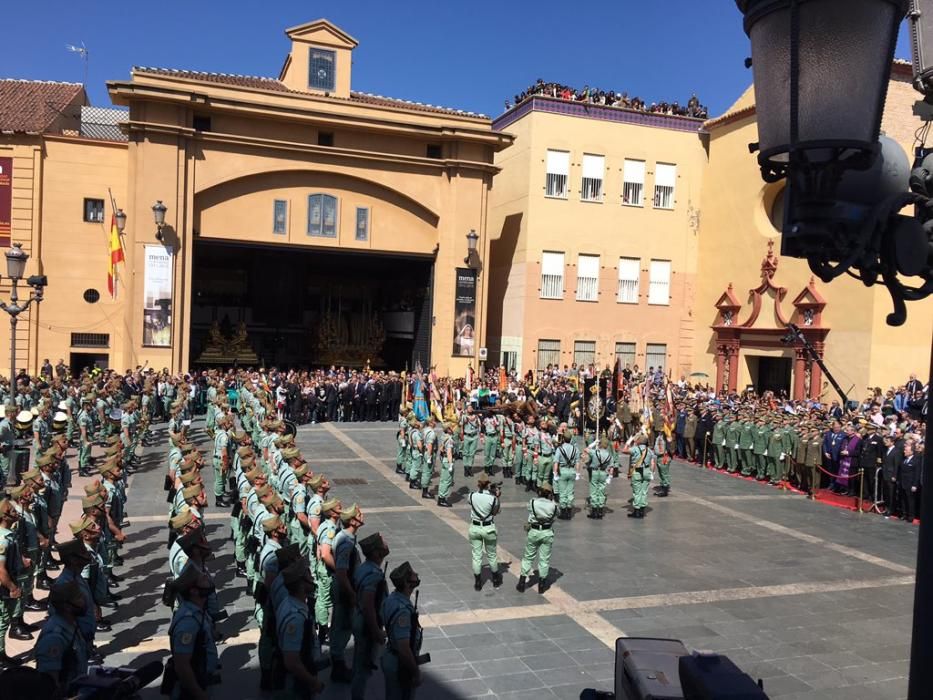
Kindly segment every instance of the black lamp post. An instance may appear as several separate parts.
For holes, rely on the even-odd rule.
[[[749,147],[758,154],[763,180],[772,183],[787,178],[781,254],[807,259],[811,270],[827,283],[845,272],[871,287],[880,278],[891,294],[895,311],[886,318],[890,325],[902,325],[906,319],[906,301],[923,299],[933,293],[933,162],[926,162],[932,151],[919,148],[914,169],[905,179],[896,162],[904,156],[892,141],[878,138],[899,25],[908,11],[908,0],[735,0],[745,16],[744,29],[751,39],[759,142]],[[933,591],[929,590],[933,574],[933,497],[923,493],[918,546],[909,688],[910,700],[933,698]],[[930,91],[917,73],[917,56],[929,47],[915,44],[915,85],[932,103]],[[933,484],[933,461],[928,455],[923,464],[923,484]],[[920,287],[907,287],[901,277],[921,277]],[[914,203],[915,216],[900,215],[901,208]],[[931,444],[930,421],[928,417],[926,444]],[[911,13],[915,22],[923,13]]]
[[[477,245],[479,237],[475,230],[471,229],[469,233],[466,235],[467,241],[467,255],[464,260],[465,264],[472,266],[477,254]]]
[[[165,225],[165,216],[168,208],[163,204],[162,200],[158,200],[152,207],[153,214],[155,223],[157,228],[156,239],[162,242],[163,238],[162,231]]]
[[[15,334],[19,314],[26,310],[35,300],[37,304],[42,301],[44,288],[47,284],[47,278],[43,275],[30,276],[26,282],[34,289],[23,304],[19,304],[18,284],[25,274],[26,265],[29,255],[22,248],[22,244],[16,242],[5,254],[7,265],[7,274],[11,282],[11,291],[10,304],[0,301],[0,308],[10,315],[11,328],[10,335],[11,389],[15,395],[16,381],[16,341]]]

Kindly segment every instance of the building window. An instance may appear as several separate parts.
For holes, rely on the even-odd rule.
[[[71,333],[71,347],[105,348],[109,347],[109,333]]]
[[[563,299],[564,252],[544,252],[542,256],[540,297],[546,299]]]
[[[278,200],[274,200],[274,210],[273,233],[283,235],[287,233],[287,212],[288,206],[286,200]]]
[[[211,117],[207,115],[200,115],[196,114],[193,116],[192,125],[194,130],[197,131],[208,132],[212,130]]]
[[[548,149],[546,160],[546,197],[567,198],[568,190],[569,160],[570,156],[569,152],[553,150]]]
[[[310,57],[309,86],[314,89],[318,89],[326,91],[333,91],[335,88],[335,52],[316,48],[310,48]]]
[[[578,256],[576,299],[582,301],[598,301],[599,273],[599,261],[600,259],[598,255],[581,255]]]
[[[617,302],[623,303],[637,304],[639,299],[640,267],[640,259],[632,258],[620,258],[618,269],[618,291]]]
[[[432,159],[442,159],[443,156],[441,144],[427,144],[426,149],[426,157]]]
[[[334,136],[333,132],[322,132],[318,132],[318,136],[317,138],[319,146],[328,147],[334,147]]]
[[[667,353],[665,344],[656,344],[648,343],[646,346],[646,354],[645,363],[647,367],[656,369],[660,368],[663,373],[666,369],[666,365]]]
[[[574,341],[574,363],[580,368],[595,364],[596,341]]]
[[[643,207],[644,201],[645,162],[640,160],[635,160],[625,159],[623,170],[623,205]]]
[[[649,289],[648,304],[669,305],[670,301],[670,291],[671,261],[651,260],[649,271]]]
[[[83,298],[87,303],[92,304],[97,303],[100,299],[100,294],[98,290],[93,288],[90,288],[85,290],[83,294]]]
[[[308,220],[308,236],[336,237],[337,225],[337,198],[333,196],[324,194],[309,195]]]
[[[615,354],[616,360],[623,369],[627,367],[631,368],[635,365],[636,353],[636,344],[633,342],[617,342],[615,345]]]
[[[655,180],[654,207],[662,209],[674,209],[674,193],[676,177],[676,165],[660,163],[657,162],[655,170]]]
[[[560,360],[560,340],[539,340],[537,352],[537,367],[538,371],[544,371],[550,364],[552,367],[559,366]]]
[[[104,219],[104,200],[98,199],[84,198],[84,210],[83,219],[85,222],[98,223],[103,223]]]
[[[369,237],[369,230],[370,212],[369,208],[361,207],[356,208],[356,232],[355,237],[357,241],[367,241]]]
[[[582,179],[581,200],[592,202],[601,202],[603,198],[604,156],[598,155],[584,154],[582,166]]]

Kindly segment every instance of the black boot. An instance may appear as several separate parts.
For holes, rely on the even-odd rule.
[[[23,662],[17,658],[8,656],[5,652],[0,654],[0,670],[4,670],[21,666]]]
[[[526,491],[531,492],[529,491],[534,491],[535,487],[535,484],[533,479],[526,482]]]
[[[331,661],[331,671],[330,678],[333,683],[349,683],[352,681],[353,675],[343,659],[334,659],[332,656]]]
[[[404,474],[404,479],[406,482],[410,482],[410,477],[408,473],[407,472],[403,472]]]
[[[437,505],[441,507],[451,508],[452,506],[453,505],[449,503],[447,499],[442,497],[438,497],[437,501]]]
[[[247,572],[243,563],[237,562],[235,576],[240,577],[247,577]]]
[[[482,574],[474,574],[474,590],[478,591],[482,589],[483,582],[482,581]]]
[[[329,629],[328,625],[321,625],[318,631],[319,645],[323,646],[328,640]]]
[[[396,468],[396,472],[397,474],[401,474],[404,472],[400,463],[397,463]]]
[[[426,488],[422,488],[422,492],[421,497],[424,499],[431,499],[432,497],[429,492],[429,488],[425,487]]]
[[[599,507],[597,510],[597,519],[603,519],[605,511],[604,507]]]
[[[637,517],[640,519],[644,518],[646,513],[646,509],[643,507],[639,509],[639,513]]]
[[[273,689],[272,685],[273,686],[271,678],[271,672],[265,669],[261,669],[260,682],[260,690],[265,691],[269,691]]]
[[[46,611],[48,606],[46,601],[37,601],[31,594],[24,603],[23,608],[28,611]]]
[[[497,571],[492,574],[492,581],[495,588],[497,588],[501,586],[503,582],[503,578],[502,573]]]
[[[412,490],[416,490],[420,488],[420,484],[419,484],[418,480],[414,478],[410,480],[409,485],[409,489]]]
[[[33,640],[33,636],[29,628],[25,624],[22,617],[13,620],[9,630],[9,634],[10,638],[21,641]]]
[[[538,594],[544,594],[549,587],[547,580],[542,578],[538,583]]]
[[[598,515],[597,514],[597,509],[594,507],[590,507],[590,508],[587,514],[587,518],[592,519],[597,519]]]
[[[638,508],[633,508],[627,515],[627,517],[632,518],[636,518],[640,517],[639,514],[640,509]]]
[[[519,578],[518,582],[516,586],[516,590],[523,593],[526,588],[526,577],[522,575]]]

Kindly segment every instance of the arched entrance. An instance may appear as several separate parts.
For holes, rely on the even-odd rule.
[[[792,301],[793,309],[788,317],[782,305],[788,291],[774,282],[779,260],[773,251],[774,240],[769,240],[767,253],[761,264],[761,284],[749,292],[751,309],[748,318],[740,324],[738,320],[742,305],[735,294],[731,282],[716,303],[717,316],[712,328],[715,334],[716,370],[716,388],[734,392],[745,389],[748,384],[759,393],[770,390],[797,400],[818,397],[822,391],[822,371],[816,363],[811,361],[799,341],[785,342],[789,323],[795,323],[819,356],[823,357],[826,337],[830,329],[823,325],[822,314],[826,304],[812,277],[807,285]]]

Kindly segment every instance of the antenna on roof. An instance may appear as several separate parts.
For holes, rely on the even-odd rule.
[[[82,85],[87,88],[88,71],[89,53],[83,41],[82,40],[80,47],[73,45],[66,45],[66,49],[70,52],[76,53],[80,56],[84,63],[84,79]]]

